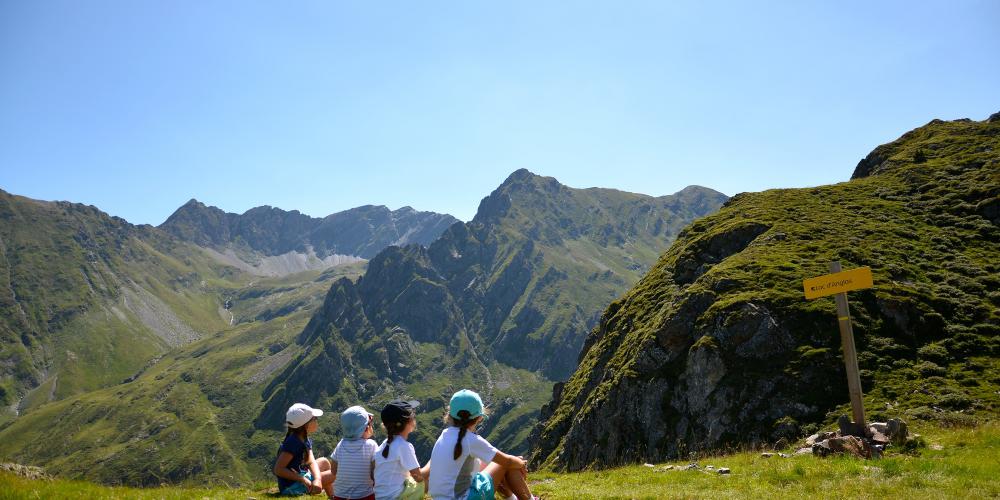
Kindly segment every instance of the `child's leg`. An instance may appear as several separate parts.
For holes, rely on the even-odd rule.
[[[530,500],[532,495],[526,481],[526,471],[519,469],[507,469],[506,472],[504,484],[508,488],[521,500]]]
[[[322,457],[316,460],[321,476],[321,483],[324,490],[328,497],[329,498],[333,498],[334,494],[333,487],[334,479],[335,477],[329,459],[325,457]]]
[[[498,464],[491,462],[481,472],[490,475],[493,481],[494,489],[506,497],[512,493],[522,500],[529,500],[532,496],[526,482],[526,476],[523,470],[508,470]]]
[[[512,493],[505,483],[495,484],[495,490],[502,498],[506,499],[510,497]]]
[[[500,465],[494,462],[489,462],[480,472],[483,474],[489,475],[491,477],[495,491],[498,491],[504,494],[503,492],[508,492],[505,496],[509,496],[509,489],[508,489],[504,483],[506,475],[505,469]]]

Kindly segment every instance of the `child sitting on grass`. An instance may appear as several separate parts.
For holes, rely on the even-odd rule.
[[[382,423],[388,436],[376,451],[374,458],[375,470],[374,475],[376,500],[422,500],[426,488],[422,484],[428,473],[427,467],[421,470],[413,445],[407,441],[409,435],[416,427],[415,411],[411,405],[404,401],[393,401],[386,405],[381,412]]]
[[[324,457],[317,461],[314,457],[312,449],[312,441],[308,436],[319,428],[317,417],[322,416],[324,412],[301,403],[296,403],[290,407],[286,413],[287,434],[279,449],[273,468],[273,472],[277,478],[279,494],[286,495],[317,494],[331,487],[332,480],[329,463]]]
[[[485,418],[482,400],[478,394],[469,390],[460,390],[453,395],[450,402],[447,419],[451,425],[444,430],[434,445],[430,462],[429,493],[434,500],[493,500],[496,489],[505,499],[531,500],[535,499],[528,488],[526,463],[522,457],[511,456],[498,450],[475,432],[476,428]],[[480,462],[489,464],[482,468]]]
[[[333,475],[333,500],[375,500],[373,485],[373,457],[378,444],[371,438],[373,434],[373,415],[360,406],[351,406],[341,414],[341,424],[343,437],[331,455],[331,471]]]

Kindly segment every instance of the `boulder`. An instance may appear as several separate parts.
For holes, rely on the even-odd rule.
[[[814,444],[812,448],[813,454],[822,457],[828,456],[834,454],[849,454],[861,458],[871,458],[872,454],[871,447],[861,439],[855,436],[848,435],[831,438]]]
[[[849,435],[859,437],[865,437],[867,429],[861,427],[858,423],[854,422],[846,415],[841,415],[838,420],[839,433],[841,436],[845,436]]]
[[[907,425],[903,420],[893,418],[887,422],[887,435],[888,437],[894,445],[901,445],[905,443],[909,435]]]
[[[888,434],[888,424],[883,422],[869,422],[869,428],[873,433],[878,432],[884,434]]]
[[[818,442],[837,436],[836,432],[819,432],[821,433],[814,434],[810,436],[806,439],[806,445],[811,446]]]
[[[884,445],[890,443],[890,438],[882,433],[874,430],[871,434],[870,439],[873,442],[878,445]]]

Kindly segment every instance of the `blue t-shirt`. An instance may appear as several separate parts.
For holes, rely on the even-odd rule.
[[[312,439],[308,437],[304,443],[299,437],[294,434],[289,434],[284,440],[279,448],[276,458],[283,452],[287,452],[291,454],[292,458],[287,465],[288,469],[297,474],[305,473],[309,470],[303,467],[303,463],[307,457],[307,452],[312,449]],[[278,476],[279,492],[296,483],[295,482]]]

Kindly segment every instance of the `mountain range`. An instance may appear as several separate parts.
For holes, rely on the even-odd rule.
[[[8,409],[0,414],[0,423],[49,401],[120,383],[169,351],[204,337],[238,322],[226,304],[262,274],[282,276],[294,271],[323,270],[332,266],[355,263],[352,276],[358,274],[367,254],[397,241],[429,242],[456,219],[450,216],[405,208],[392,212],[384,207],[361,207],[318,219],[269,207],[259,207],[239,216],[192,201],[180,208],[160,228],[132,224],[87,205],[34,200],[0,191],[0,324],[0,406]],[[336,260],[327,250],[336,244],[355,253]],[[289,258],[311,252],[313,240],[320,245],[320,259]],[[233,257],[233,248],[258,260],[256,266]],[[223,228],[204,222],[215,217],[231,222]]]
[[[88,225],[115,228],[118,244],[100,238],[93,251],[126,263],[129,281],[156,296],[165,306],[149,317],[177,316],[176,325],[198,326],[196,333],[146,352],[125,348],[120,354],[132,364],[76,392],[49,392],[46,380],[58,389],[63,363],[40,362],[36,378],[6,375],[8,400],[30,400],[0,424],[0,455],[104,482],[138,484],[211,480],[246,483],[264,475],[271,459],[285,403],[295,397],[330,410],[361,402],[375,409],[388,397],[410,396],[421,401],[421,430],[414,436],[419,447],[427,449],[437,413],[454,386],[480,387],[495,410],[487,432],[498,444],[526,451],[526,438],[554,380],[565,377],[599,311],[634,283],[687,223],[720,207],[726,196],[695,186],[670,196],[654,197],[606,189],[572,189],[552,179],[518,170],[482,203],[474,221],[459,223],[444,215],[361,206],[352,222],[341,213],[320,220],[264,206],[235,216],[192,200],[159,227],[134,226],[89,207],[58,203],[89,214]],[[76,238],[81,222],[44,213],[5,224],[6,259],[28,276],[42,267],[61,276],[75,276],[81,261],[56,258],[60,251],[87,255]],[[88,330],[72,337],[95,350],[79,365],[103,374],[99,356],[110,351]],[[21,244],[35,219],[46,219],[34,236],[58,242],[43,250]],[[335,415],[316,436],[317,445],[332,448],[338,434]],[[28,303],[17,280],[5,321],[17,321],[17,308]],[[38,352],[61,352],[48,330],[38,335]],[[90,316],[117,317],[106,304],[76,307]],[[11,196],[13,212],[51,204]],[[425,248],[418,244],[377,248],[384,244],[426,241],[435,227],[445,231]],[[67,297],[93,297],[85,283],[66,293]],[[122,327],[121,337],[139,338],[136,328]],[[128,303],[110,287],[111,305]],[[356,235],[338,234],[331,228],[358,228]],[[64,306],[52,302],[39,308],[59,313]],[[5,339],[18,339],[19,327],[14,324]]]
[[[277,276],[369,259],[386,247],[411,244],[428,245],[457,220],[451,215],[417,211],[408,206],[392,211],[384,206],[366,205],[319,218],[310,217],[295,210],[288,211],[268,206],[257,207],[240,214],[229,213],[192,199],[173,213],[159,228],[177,237],[206,249],[220,261],[256,275]]]
[[[486,434],[513,451],[527,451],[526,436],[552,381],[567,377],[599,311],[636,281],[686,223],[716,210],[727,197],[709,189],[692,186],[670,196],[654,197],[606,189],[575,189],[520,169],[482,201],[473,221],[452,226],[430,246],[389,247],[371,260],[364,276],[356,281],[342,279],[332,285],[324,304],[296,340],[303,352],[264,389],[266,404],[255,424],[262,430],[280,428],[282,411],[295,401],[309,401],[337,409],[361,400],[377,407],[399,396],[422,401],[426,425],[410,439],[420,451],[430,452],[439,411],[456,388],[477,387],[495,410]]]

